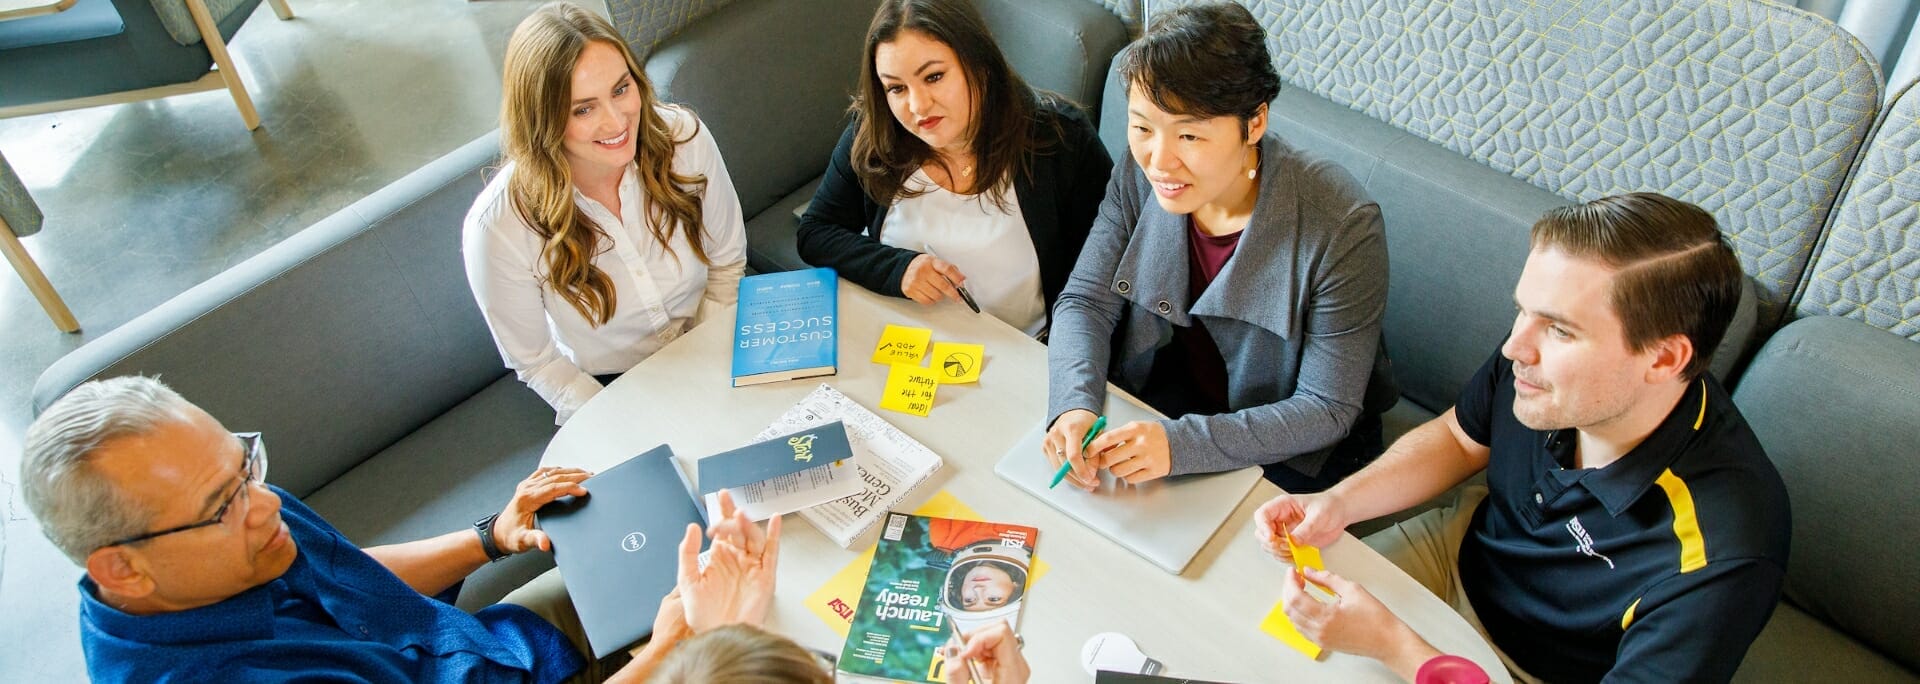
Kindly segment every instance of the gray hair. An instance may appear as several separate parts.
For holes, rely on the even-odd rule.
[[[154,377],[130,376],[87,382],[70,391],[38,417],[26,432],[20,473],[25,503],[39,520],[47,538],[75,563],[84,566],[88,555],[113,541],[143,533],[152,522],[153,512],[118,489],[105,475],[92,466],[94,456],[103,445],[118,438],[148,434],[165,425],[187,421],[192,404]]]

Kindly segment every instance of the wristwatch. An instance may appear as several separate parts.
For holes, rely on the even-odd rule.
[[[496,543],[493,530],[498,514],[496,513],[474,521],[473,526],[479,537],[484,551],[490,562],[497,562],[512,555],[501,550]]]

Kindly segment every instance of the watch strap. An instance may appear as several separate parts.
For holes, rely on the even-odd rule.
[[[472,523],[480,539],[484,551],[490,562],[497,562],[512,555],[501,550],[494,539],[493,528],[498,516],[497,512]]]

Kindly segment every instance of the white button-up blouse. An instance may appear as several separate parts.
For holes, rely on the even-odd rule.
[[[513,208],[506,189],[515,167],[510,162],[484,189],[463,222],[463,249],[468,282],[508,368],[556,410],[556,424],[562,424],[603,387],[593,376],[626,371],[692,327],[705,304],[716,307],[734,304],[745,265],[744,221],[738,199],[712,134],[690,111],[664,106],[658,109],[679,138],[696,126],[699,132],[676,148],[672,167],[677,173],[707,178],[703,201],[703,245],[713,265],[709,268],[694,257],[684,230],[676,231],[669,244],[660,245],[642,219],[646,213],[636,167],[630,164],[619,186],[622,215],[616,218],[606,207],[574,190],[576,205],[612,239],[592,262],[612,279],[616,295],[616,308],[607,324],[596,327],[555,291],[544,286],[540,239]]]

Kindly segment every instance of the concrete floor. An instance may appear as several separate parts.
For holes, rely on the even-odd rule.
[[[247,131],[226,91],[0,121],[0,147],[48,217],[44,231],[23,241],[83,324],[82,334],[58,333],[11,270],[0,277],[0,513],[0,681],[81,681],[85,673],[78,640],[76,582],[80,572],[47,542],[17,496],[19,441],[31,418],[30,393],[36,377],[62,355],[497,126],[500,58],[511,30],[539,0],[289,0],[298,18],[280,22],[263,2],[230,46],[264,122],[259,131]]]

